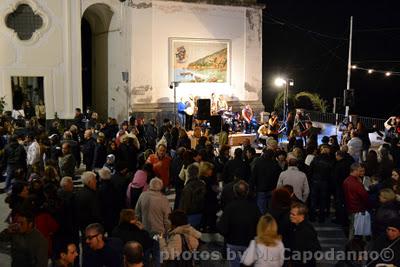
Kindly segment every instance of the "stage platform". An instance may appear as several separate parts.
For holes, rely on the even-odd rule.
[[[245,139],[249,139],[250,140],[250,144],[254,143],[256,139],[256,134],[254,133],[250,134],[240,133],[236,133],[234,134],[230,134],[228,137],[228,145],[231,146],[238,146],[242,145]]]
[[[234,147],[242,145],[245,139],[249,139],[250,140],[250,144],[252,144],[256,141],[257,135],[256,137],[256,133],[249,134],[241,133],[230,133],[228,137],[228,144],[229,146]],[[193,135],[193,131],[189,131],[188,134],[188,135],[191,140],[191,147],[194,149],[196,146],[198,142],[198,138],[194,137]],[[218,141],[216,140],[215,140],[216,142]]]

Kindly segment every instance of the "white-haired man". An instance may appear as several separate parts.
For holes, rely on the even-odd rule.
[[[97,184],[96,175],[94,172],[87,171],[82,174],[81,179],[84,186],[82,190],[78,191],[76,195],[76,207],[77,219],[80,230],[84,233],[86,226],[92,223],[101,221],[99,201],[98,196],[96,192],[97,188]]]
[[[153,178],[150,182],[149,186],[149,190],[142,193],[139,198],[136,207],[136,213],[139,219],[143,224],[145,229],[152,234],[163,234],[167,232],[169,224],[168,215],[170,214],[171,210],[168,199],[161,193],[163,187],[163,183],[161,179],[157,178]]]
[[[68,176],[66,176],[62,178],[60,182],[60,186],[62,191],[67,192],[72,192],[73,190],[73,181],[72,177]]]

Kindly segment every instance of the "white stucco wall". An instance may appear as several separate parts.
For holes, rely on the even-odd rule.
[[[143,9],[135,8],[131,10],[132,28],[132,64],[131,73],[134,78],[131,85],[133,92],[132,102],[136,104],[173,102],[173,91],[168,88],[170,82],[169,75],[169,38],[221,39],[230,41],[230,82],[222,84],[214,83],[181,83],[177,89],[177,98],[191,94],[203,97],[209,97],[211,93],[223,94],[227,96],[229,100],[250,101],[261,101],[261,10],[243,7],[219,6],[159,1],[153,1],[151,8]]]
[[[247,101],[261,101],[261,9],[257,8],[209,5],[162,1],[141,1],[135,0],[130,4],[117,0],[0,0],[0,96],[6,96],[7,109],[12,109],[11,76],[43,76],[47,118],[52,119],[56,111],[60,118],[73,119],[75,107],[82,107],[81,33],[81,19],[85,11],[95,4],[106,4],[113,12],[108,35],[108,67],[107,94],[99,97],[107,97],[108,115],[119,119],[126,118],[128,105],[133,109],[150,106],[154,108],[159,104],[173,102],[173,90],[169,90],[169,37],[189,38],[222,39],[230,41],[230,84],[181,84],[177,89],[178,97],[191,94],[207,97],[213,92],[226,95],[228,100]],[[4,18],[20,3],[28,3],[44,20],[44,26],[29,42],[21,42],[13,31],[5,26]],[[129,71],[129,83],[122,82],[122,71]]]

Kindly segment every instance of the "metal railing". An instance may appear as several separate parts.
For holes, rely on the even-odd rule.
[[[348,120],[345,116],[344,114],[325,113],[314,111],[305,111],[305,116],[307,120],[324,123],[337,124],[335,123],[341,124],[346,123]],[[384,129],[384,125],[385,119],[368,117],[361,116],[355,115],[350,115],[349,120],[355,124],[359,121],[363,122],[363,124],[368,128],[372,128],[375,124],[377,129],[383,131]]]

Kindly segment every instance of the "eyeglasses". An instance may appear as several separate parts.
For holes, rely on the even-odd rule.
[[[86,240],[90,240],[98,236],[100,234],[96,234],[91,236],[86,236]]]

